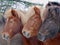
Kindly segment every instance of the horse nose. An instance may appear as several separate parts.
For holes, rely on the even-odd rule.
[[[23,35],[27,38],[30,38],[30,33],[27,31],[22,31]]]
[[[9,35],[7,34],[2,34],[2,37],[4,40],[8,40],[9,39]]]

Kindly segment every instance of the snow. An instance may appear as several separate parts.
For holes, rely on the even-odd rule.
[[[14,3],[11,7],[16,9],[19,10],[19,9],[23,11],[27,11],[28,10],[24,3],[15,2],[17,3],[15,5]]]

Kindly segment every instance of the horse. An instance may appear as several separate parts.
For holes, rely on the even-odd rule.
[[[21,32],[21,31],[23,27],[23,25],[20,18],[18,16],[17,12],[13,9],[12,8],[11,13],[12,15],[7,18],[6,21],[2,34],[3,39],[7,39],[6,40],[9,38],[10,39],[16,34],[20,32]],[[14,26],[14,27],[13,28],[13,26]],[[18,27],[18,28],[17,29],[17,27]],[[16,28],[16,29],[15,30],[15,28]],[[19,29],[20,29],[20,30],[19,31]]]
[[[60,17],[60,8],[58,4],[56,6],[56,3],[51,3],[53,2],[47,4],[50,4],[48,5],[47,6],[44,13],[45,17],[45,20],[40,28],[39,32],[38,33],[38,39],[44,43],[44,45],[60,45],[60,32],[59,34],[60,26],[60,19],[59,21]]]
[[[35,13],[32,17],[30,17],[26,24],[24,26],[22,30],[23,35],[28,38],[36,36],[38,32],[40,25],[41,27],[42,21],[42,20],[40,16],[40,12],[39,8],[34,7]],[[30,24],[30,25],[29,26],[29,24]]]
[[[11,11],[9,14],[10,16],[7,16],[7,19],[5,24],[5,26],[4,25],[3,32],[2,32],[2,37],[3,39],[8,40],[8,39],[12,39],[13,36],[16,35],[17,33],[20,33],[24,43],[24,45],[39,45],[43,43],[39,41],[36,36],[32,37],[28,39],[22,34],[22,30],[25,24],[22,22],[22,18],[23,16],[21,16],[21,14],[19,13],[21,17],[19,17],[18,12],[15,9],[12,9],[10,10]],[[40,13],[39,13],[40,11],[39,12],[37,7],[32,8],[34,9],[35,12],[35,14],[31,16],[29,16],[30,18],[29,20],[32,21],[32,19],[35,21],[36,20],[36,23],[38,19],[38,23],[40,23],[41,21],[40,19],[42,18],[39,17]],[[37,26],[37,28],[39,28],[39,25],[37,24],[36,26]],[[26,21],[29,22],[29,21]],[[31,18],[33,18],[31,19]],[[37,18],[35,19],[35,18]],[[11,15],[10,14],[11,14]],[[39,21],[40,20],[40,21]],[[33,23],[33,22],[32,22]],[[35,23],[34,23],[35,24]],[[38,25],[38,26],[37,25]],[[38,30],[37,31],[38,31]]]

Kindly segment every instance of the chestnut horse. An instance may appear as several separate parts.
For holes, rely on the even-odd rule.
[[[39,8],[36,7],[33,8],[35,12],[35,14],[29,18],[29,20],[27,21],[30,24],[30,26],[33,26],[33,30],[30,31],[35,31],[32,33],[31,34],[33,34],[32,36],[34,36],[27,39],[26,37],[23,36],[23,34],[22,34],[22,29],[24,29],[23,27],[25,27],[25,25],[22,24],[22,21],[21,21],[22,19],[18,17],[18,14],[16,10],[12,9],[11,12],[12,15],[11,16],[8,16],[8,18],[7,17],[6,23],[3,30],[3,28],[2,37],[3,39],[8,40],[8,39],[11,39],[14,35],[16,35],[17,33],[20,33],[22,37],[24,43],[24,45],[42,45],[44,43],[41,42],[37,39],[37,36],[33,34],[34,33],[36,32],[37,35],[38,30],[41,25],[42,22],[40,17],[40,11]],[[28,34],[28,37],[30,34]],[[24,31],[23,33],[25,33]],[[34,24],[36,24],[34,25]],[[26,23],[27,24],[27,23]],[[31,23],[31,24],[30,24]],[[32,25],[31,25],[32,24]],[[28,25],[27,25],[28,26]],[[31,28],[32,29],[32,28]],[[37,32],[36,31],[37,31]]]
[[[2,34],[3,39],[7,39],[6,40],[9,38],[10,39],[16,34],[20,32],[21,32],[21,31],[23,27],[21,20],[18,16],[17,12],[13,9],[11,11],[12,15],[7,18],[4,28]],[[15,30],[15,28],[16,28],[16,29]]]
[[[22,32],[25,37],[28,38],[36,36],[38,33],[39,28],[42,24],[42,21],[40,16],[40,12],[39,8],[34,7],[35,13],[32,17],[30,17],[26,24],[24,26]],[[29,24],[30,24],[30,25],[29,26]]]

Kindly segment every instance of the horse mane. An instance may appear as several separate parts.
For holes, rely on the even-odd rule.
[[[53,8],[56,7],[60,8],[60,7],[57,6],[60,6],[60,3],[56,2],[48,2],[45,7],[42,7],[41,10],[41,16],[43,23],[46,18],[47,14],[49,8]]]
[[[29,19],[29,18],[35,14],[35,12],[34,8],[37,7],[40,11],[41,12],[43,12],[42,9],[42,6],[40,6],[34,5],[36,6],[31,6],[27,9],[29,10],[27,11],[25,16],[23,17],[25,17],[24,21],[24,25]],[[40,14],[40,15],[42,19],[42,14]],[[40,9],[41,9],[41,10],[40,10]]]
[[[41,6],[40,6],[34,5],[36,6],[31,6],[27,9],[29,10],[25,12],[21,10],[18,10],[14,9],[18,14],[18,17],[22,19],[21,20],[23,24],[23,25],[27,22],[29,18],[35,14],[34,7],[38,7],[41,13],[40,15],[42,20],[45,18],[43,18],[43,14],[44,8]],[[11,17],[12,16],[11,9],[12,11],[11,7],[9,10],[8,8],[5,12],[5,15],[3,15],[7,18]]]
[[[18,16],[20,16],[20,13],[25,13],[23,11],[15,9],[9,8],[10,9],[6,9],[5,13],[3,14],[8,17],[12,16],[12,15],[11,11],[14,10],[18,13]]]
[[[4,17],[7,18],[11,17],[12,16],[11,11],[11,9],[7,9],[4,14]]]
[[[45,6],[60,6],[60,3],[56,2],[47,2],[49,3]]]

